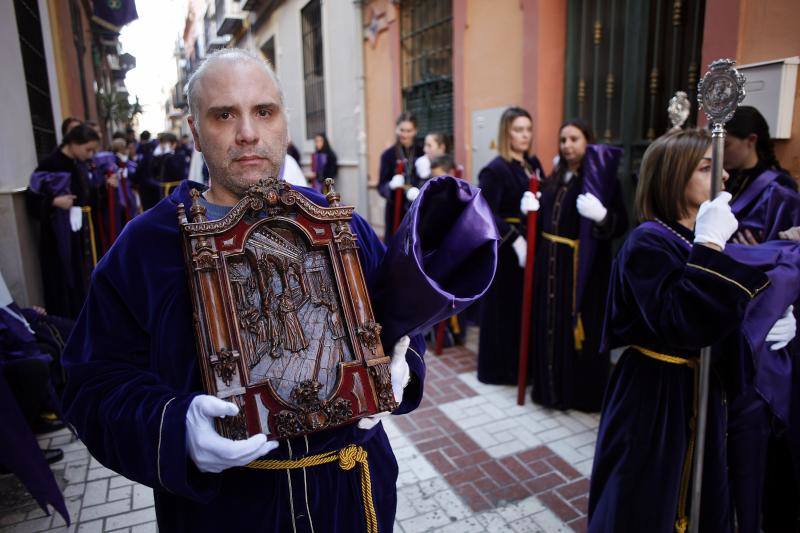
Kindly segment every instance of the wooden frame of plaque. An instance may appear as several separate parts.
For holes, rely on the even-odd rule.
[[[380,325],[375,322],[358,256],[357,238],[349,226],[354,207],[342,206],[330,180],[329,207],[318,206],[283,181],[272,177],[252,186],[238,204],[221,220],[207,221],[198,189],[192,189],[191,223],[187,219],[183,203],[177,208],[193,306],[199,364],[206,393],[234,402],[241,408],[239,415],[216,420],[219,434],[235,440],[262,432],[272,439],[298,436],[350,423],[364,416],[396,409],[389,371],[390,358],[384,355],[380,339]]]

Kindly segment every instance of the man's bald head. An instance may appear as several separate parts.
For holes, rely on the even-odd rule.
[[[214,70],[215,66],[219,66],[227,62],[231,62],[239,64],[249,62],[259,67],[271,78],[278,90],[281,106],[284,102],[283,90],[275,72],[269,63],[248,50],[237,48],[224,48],[210,54],[191,75],[186,86],[186,95],[190,113],[196,124],[200,117],[200,110],[199,99],[201,94],[202,78],[209,72]]]
[[[194,139],[195,149],[202,153],[210,174],[210,189],[206,194],[207,200],[223,205],[232,205],[259,179],[278,176],[284,161],[288,138],[287,123],[280,86],[272,70],[267,63],[246,51],[237,49],[226,49],[210,55],[191,77],[187,87],[187,95],[191,113],[187,120]]]

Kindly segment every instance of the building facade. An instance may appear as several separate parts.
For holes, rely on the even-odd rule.
[[[42,304],[41,276],[38,257],[38,228],[28,215],[25,204],[25,191],[31,174],[39,161],[55,149],[61,140],[60,124],[68,116],[98,123],[106,139],[110,138],[111,131],[121,125],[116,116],[103,115],[102,96],[127,99],[124,79],[126,71],[135,66],[135,58],[121,51],[117,33],[92,22],[93,4],[87,0],[11,0],[0,3],[0,64],[3,69],[0,86],[6,108],[0,130],[3,141],[0,151],[0,246],[0,270],[15,300],[23,305]]]

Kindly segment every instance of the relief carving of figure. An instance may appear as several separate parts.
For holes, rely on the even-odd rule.
[[[309,343],[305,337],[302,327],[297,316],[297,311],[291,297],[285,292],[279,296],[279,311],[284,333],[283,340],[283,344],[285,348],[292,352],[298,352],[307,347]]]

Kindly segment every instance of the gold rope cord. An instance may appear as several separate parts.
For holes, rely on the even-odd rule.
[[[90,242],[93,261],[93,266],[96,267],[97,263],[97,254],[95,236],[93,223],[91,213],[91,206],[81,206],[81,211],[87,216],[90,238]]]
[[[542,231],[542,236],[549,241],[559,244],[565,245],[571,248],[573,252],[573,282],[572,305],[572,314],[576,319],[576,325],[574,329],[574,342],[576,350],[581,351],[585,337],[581,314],[579,312],[576,317],[577,293],[577,280],[579,264],[579,240],[567,238]]]
[[[686,512],[686,506],[693,459],[694,447],[696,436],[696,423],[698,407],[699,368],[695,360],[663,354],[635,345],[631,347],[648,357],[668,364],[685,365],[693,369],[694,382],[693,393],[693,409],[689,424],[689,440],[683,464],[676,521],[674,527],[676,533],[685,533],[688,527],[688,518]]]
[[[367,528],[367,533],[378,533],[378,526],[377,517],[372,496],[371,479],[367,457],[367,452],[361,446],[349,445],[340,450],[327,452],[294,460],[255,460],[245,466],[248,468],[270,470],[285,470],[303,468],[322,465],[338,461],[340,468],[345,471],[353,469],[357,463],[360,467],[360,477],[363,503]]]
[[[160,182],[159,184],[162,190],[162,198],[168,196],[173,188],[181,184],[183,180],[176,180],[178,181]]]

